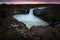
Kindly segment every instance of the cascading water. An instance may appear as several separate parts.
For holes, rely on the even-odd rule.
[[[12,16],[17,20],[23,22],[25,25],[26,23],[27,28],[29,28],[29,29],[33,26],[38,26],[43,25],[44,26],[48,26],[48,23],[39,18],[35,16],[34,17],[33,10],[35,9],[30,9],[30,10],[29,14],[19,14]]]

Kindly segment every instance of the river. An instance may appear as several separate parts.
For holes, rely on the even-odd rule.
[[[40,25],[44,26],[48,26],[49,24],[43,20],[38,17],[34,16],[33,11],[35,9],[30,9],[29,13],[27,14],[19,14],[12,16],[17,20],[22,22],[27,25],[25,26],[30,29],[32,26],[40,26]],[[39,9],[40,9],[40,8],[39,7]]]

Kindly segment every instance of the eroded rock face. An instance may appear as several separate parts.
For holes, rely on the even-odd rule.
[[[13,14],[28,14],[30,10],[28,9],[29,10],[20,9],[16,9]]]
[[[46,9],[35,9],[33,12],[35,16],[39,17],[43,19],[45,18],[47,14]]]
[[[33,12],[35,16],[39,17],[44,20],[46,21],[51,25],[56,25],[58,22],[60,18],[59,17],[60,13],[59,15],[60,11],[59,13],[59,7],[55,7],[57,6],[53,7],[51,6],[50,8],[40,9],[35,9]],[[57,23],[56,24],[56,22],[57,22]]]

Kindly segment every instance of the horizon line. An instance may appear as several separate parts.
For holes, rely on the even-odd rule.
[[[4,4],[2,3],[9,4],[60,4],[60,2],[28,2],[24,1],[22,2],[0,2],[0,4]]]

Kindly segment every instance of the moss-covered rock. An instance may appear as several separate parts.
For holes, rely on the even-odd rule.
[[[22,28],[27,29],[29,29],[25,26],[27,25],[22,22],[19,22],[19,24]]]

